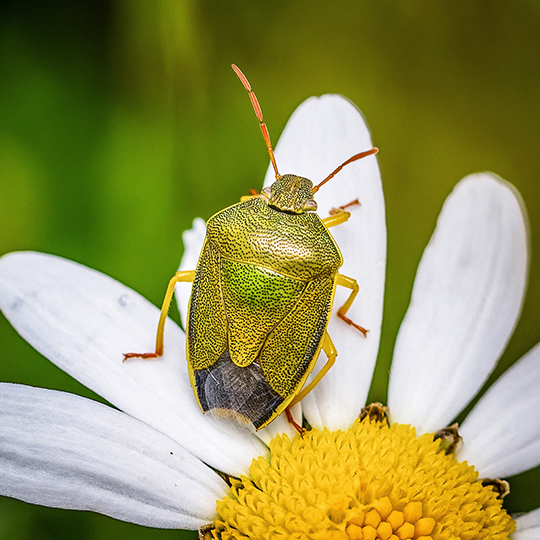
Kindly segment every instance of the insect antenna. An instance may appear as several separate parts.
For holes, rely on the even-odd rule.
[[[316,193],[323,184],[327,183],[331,179],[347,165],[362,158],[366,157],[370,155],[376,154],[379,150],[379,149],[375,147],[369,150],[359,153],[353,156],[347,160],[339,166],[329,175],[321,182],[317,185],[312,188],[312,193]]]
[[[272,146],[268,129],[263,119],[262,109],[261,108],[257,98],[247,78],[235,64],[232,64],[232,68],[249,94],[250,99],[256,115],[259,121],[261,130],[267,147],[271,162],[274,168],[276,180],[281,178],[277,166]]]

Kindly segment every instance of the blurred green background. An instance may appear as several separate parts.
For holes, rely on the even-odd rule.
[[[513,183],[523,195],[530,215],[532,258],[529,288],[522,317],[510,345],[490,382],[540,340],[540,182],[540,4],[535,0],[449,2],[346,1],[334,3],[318,0],[260,2],[201,0],[124,0],[62,0],[55,2],[0,2],[0,252],[31,249],[62,255],[112,275],[160,305],[167,280],[176,269],[183,249],[180,235],[197,215],[206,218],[261,184],[268,158],[247,95],[229,67],[233,61],[245,71],[256,91],[275,142],[294,108],[308,96],[336,91],[352,99],[365,113],[378,147],[387,205],[388,239],[388,276],[381,352],[371,398],[384,401],[392,346],[408,302],[416,268],[445,198],[459,179],[471,172],[491,170]],[[0,498],[0,539],[168,539],[184,537],[182,532],[153,530],[126,524],[99,515],[42,508]],[[0,332],[3,356],[0,379],[95,396],[33,351],[1,317]],[[539,469],[514,477],[506,506],[512,512],[540,507]]]

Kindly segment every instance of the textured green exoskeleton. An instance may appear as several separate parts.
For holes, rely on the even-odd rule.
[[[196,399],[204,412],[212,411],[260,429],[300,400],[320,381],[334,362],[337,353],[327,332],[336,286],[340,285],[351,289],[351,295],[338,311],[339,317],[365,334],[365,330],[344,316],[358,292],[357,281],[337,273],[343,262],[342,255],[328,228],[347,221],[350,214],[342,209],[324,220],[314,213],[317,207],[312,195],[345,165],[377,151],[373,149],[353,156],[316,187],[308,179],[290,174],[282,176],[278,172],[269,138],[257,100],[243,74],[233,66],[248,91],[259,120],[276,174],[276,180],[271,187],[215,214],[208,220],[206,236],[196,270],[179,272],[171,279],[162,308],[155,353],[128,353],[125,357],[155,357],[163,354],[163,329],[176,282],[193,281],[187,321],[187,355],[189,375]],[[321,348],[325,351],[328,361],[308,385],[304,385],[318,358]]]
[[[332,307],[337,272],[343,261],[338,246],[317,214],[303,212],[294,214],[279,208],[279,196],[295,195],[297,205],[301,210],[312,197],[310,180],[286,174],[272,186],[274,194],[269,201],[253,198],[230,207],[214,215],[207,223],[207,234],[195,273],[187,326],[187,349],[190,377],[197,398],[203,410],[226,409],[242,415],[259,428],[266,424],[287,407],[302,387],[318,356]]]

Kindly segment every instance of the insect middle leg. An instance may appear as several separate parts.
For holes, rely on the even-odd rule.
[[[348,324],[352,326],[361,332],[366,337],[368,330],[361,326],[353,322],[350,318],[345,315],[348,310],[352,304],[359,291],[359,287],[355,279],[339,274],[337,274],[336,283],[341,286],[352,289],[351,293],[344,304],[338,309],[337,315]]]
[[[164,331],[165,323],[173,295],[176,284],[180,282],[192,282],[195,277],[195,273],[194,269],[189,271],[178,271],[169,282],[161,310],[157,331],[155,352],[139,353],[124,353],[124,361],[125,361],[131,358],[142,358],[144,359],[155,358],[163,355],[164,349]]]

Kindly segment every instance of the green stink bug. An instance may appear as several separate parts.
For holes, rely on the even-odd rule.
[[[277,180],[258,195],[243,198],[241,202],[219,212],[208,220],[206,238],[195,270],[177,272],[169,283],[160,318],[155,353],[127,353],[124,358],[136,357],[151,358],[163,355],[163,328],[176,283],[183,281],[193,282],[186,327],[188,370],[196,399],[204,412],[215,411],[222,415],[232,416],[259,429],[305,397],[318,383],[334,363],[337,353],[327,330],[337,284],[352,291],[338,312],[339,317],[365,334],[365,330],[351,321],[346,314],[358,292],[357,281],[337,273],[343,262],[340,250],[327,228],[346,222],[351,214],[342,209],[324,220],[314,213],[317,207],[312,195],[347,164],[377,152],[375,148],[355,155],[342,164],[315,187],[310,180],[291,174],[280,176],[269,136],[258,101],[248,81],[237,67],[232,66],[248,93],[260,124]],[[323,348],[328,361],[310,383],[305,383]]]

